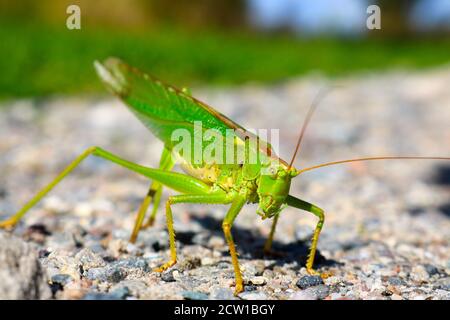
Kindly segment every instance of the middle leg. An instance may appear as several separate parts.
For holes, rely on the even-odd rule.
[[[175,233],[173,225],[173,218],[172,214],[171,205],[179,203],[196,203],[219,204],[226,204],[230,203],[233,199],[231,195],[224,192],[222,193],[202,194],[188,194],[182,195],[170,196],[166,203],[166,219],[167,227],[169,235],[170,255],[170,260],[154,270],[157,272],[162,272],[174,265],[177,261],[177,257],[175,237]]]

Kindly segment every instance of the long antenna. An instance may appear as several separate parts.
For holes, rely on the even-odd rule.
[[[362,161],[383,160],[397,160],[401,159],[406,160],[422,159],[433,160],[450,160],[450,157],[431,157],[409,156],[382,156],[380,157],[370,157],[350,159],[330,162],[325,163],[306,168],[297,171],[299,174],[308,171],[324,167],[329,166],[346,163]]]
[[[296,147],[288,168],[288,169],[292,168],[293,164],[293,163],[299,152],[301,143],[307,127],[319,103],[330,89],[326,90],[325,89],[321,89],[314,99],[308,111],[303,123],[299,138],[298,139]]]

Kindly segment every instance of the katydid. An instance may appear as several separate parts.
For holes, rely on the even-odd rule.
[[[312,104],[304,121],[294,154],[289,163],[279,158],[268,143],[256,136],[257,146],[250,147],[248,143],[249,138],[255,137],[245,129],[211,107],[193,97],[185,90],[180,90],[165,84],[149,75],[129,66],[117,58],[109,58],[103,63],[95,61],[94,66],[99,76],[109,90],[120,98],[145,126],[165,144],[158,169],[143,166],[126,160],[98,147],[90,147],[79,156],[49,184],[39,192],[13,216],[0,223],[0,227],[6,228],[15,226],[26,212],[34,206],[86,158],[91,155],[105,159],[147,177],[152,181],[148,191],[138,211],[130,242],[136,241],[139,231],[143,228],[153,224],[160,203],[163,186],[178,191],[179,195],[170,196],[165,203],[166,219],[170,242],[170,259],[154,271],[161,272],[173,266],[177,261],[177,255],[172,213],[172,206],[181,203],[194,203],[230,205],[222,224],[224,235],[229,248],[235,275],[235,294],[242,292],[244,283],[231,230],[237,216],[246,203],[259,203],[257,212],[263,219],[273,218],[272,227],[264,248],[265,252],[270,252],[276,225],[282,209],[288,206],[309,212],[316,216],[318,220],[312,239],[309,255],[306,264],[307,271],[311,274],[318,274],[313,268],[314,259],[319,237],[325,218],[324,211],[317,206],[289,194],[291,179],[302,173],[322,167],[357,161],[391,159],[421,159],[450,160],[450,157],[399,157],[395,156],[348,159],[320,164],[308,168],[296,169],[293,165],[295,159],[298,154],[306,128],[317,106],[317,101]],[[225,137],[229,129],[239,132],[233,139],[233,146],[244,150],[244,158],[233,157],[233,162],[215,163],[193,163],[192,156],[176,151],[172,135],[174,131],[181,128],[195,135],[195,122],[201,122],[204,130],[213,129]],[[174,152],[187,174],[172,171],[175,164]],[[254,163],[249,162],[250,151],[257,154],[259,160]],[[149,206],[153,201],[153,210],[144,222]]]

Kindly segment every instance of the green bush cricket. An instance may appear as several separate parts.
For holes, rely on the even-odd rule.
[[[320,232],[324,223],[324,211],[317,206],[295,197],[289,194],[291,179],[304,172],[327,166],[357,161],[396,159],[423,159],[450,160],[450,157],[370,157],[344,160],[325,163],[306,168],[298,169],[294,168],[293,163],[300,149],[301,142],[308,124],[317,106],[317,101],[312,104],[304,121],[294,154],[289,163],[279,158],[273,151],[269,144],[204,103],[194,98],[185,90],[180,90],[165,84],[149,75],[129,66],[116,58],[109,58],[103,63],[95,62],[95,67],[99,76],[109,90],[120,98],[146,127],[165,144],[158,169],[146,167],[125,160],[98,147],[90,147],[80,155],[48,185],[39,192],[12,217],[0,223],[1,228],[12,227],[35,205],[86,158],[91,155],[105,159],[138,173],[152,180],[149,190],[139,209],[130,241],[135,242],[141,229],[153,224],[160,203],[163,185],[181,193],[169,197],[165,204],[166,219],[170,242],[170,260],[154,271],[162,272],[177,263],[177,256],[172,214],[172,205],[179,203],[197,203],[230,205],[222,224],[223,231],[228,244],[235,275],[235,295],[243,291],[243,280],[231,231],[233,223],[245,203],[259,203],[257,212],[263,219],[273,218],[272,226],[263,251],[270,252],[272,241],[279,216],[282,209],[289,206],[309,212],[317,216],[318,220],[312,239],[310,251],[306,264],[307,271],[311,274],[318,274],[313,268],[314,259]],[[200,121],[203,130],[214,129],[221,137],[227,138],[231,137],[233,151],[237,151],[229,161],[219,162],[226,156],[222,155],[213,162],[195,161],[196,150],[191,154],[185,149],[180,153],[173,138],[174,131],[182,129],[194,136],[198,133],[195,124]],[[174,155],[179,160],[187,175],[171,171],[176,162]],[[152,211],[144,224],[148,208],[153,201]],[[254,155],[256,160],[249,161]],[[205,148],[203,141],[200,148]],[[256,144],[250,143],[253,138]],[[230,129],[235,135],[229,134]]]

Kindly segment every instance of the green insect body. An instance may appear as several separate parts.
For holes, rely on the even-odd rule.
[[[289,194],[292,178],[303,172],[330,165],[356,161],[387,159],[430,159],[430,157],[375,157],[345,160],[327,163],[299,170],[292,166],[307,124],[315,107],[310,109],[305,121],[294,155],[290,164],[276,156],[269,144],[207,105],[191,96],[188,91],[175,89],[115,58],[110,58],[103,63],[95,62],[95,67],[99,76],[109,90],[120,98],[144,125],[165,144],[158,169],[146,167],[125,160],[98,147],[89,148],[79,156],[49,184],[45,187],[12,217],[0,223],[0,227],[13,227],[29,209],[35,205],[51,190],[86,158],[91,155],[97,156],[138,173],[151,179],[149,190],[139,209],[130,241],[134,242],[142,228],[152,225],[160,202],[163,186],[178,191],[180,195],[170,196],[165,204],[166,219],[170,242],[170,260],[155,270],[161,272],[174,265],[177,261],[175,237],[172,214],[172,206],[178,203],[195,203],[226,204],[230,205],[222,224],[224,233],[229,249],[235,274],[235,295],[243,291],[243,280],[231,231],[233,223],[245,203],[258,203],[257,213],[264,219],[273,217],[273,224],[264,248],[266,252],[270,250],[277,222],[281,211],[284,207],[289,206],[309,212],[317,216],[318,220],[313,236],[306,268],[309,273],[314,274],[313,264],[318,240],[324,221],[324,211],[318,207]],[[194,148],[189,156],[175,151],[175,145],[172,135],[174,131],[182,129],[194,136],[212,128],[226,138],[233,132],[232,140],[233,146],[243,157],[233,156],[233,162],[195,162],[196,153]],[[186,174],[171,171],[175,163],[177,158]],[[146,222],[144,222],[149,206],[153,201],[153,209]],[[248,138],[254,138],[257,143],[251,147],[248,143]],[[256,156],[257,161],[253,163],[249,161],[250,156]],[[202,123],[201,130],[195,126],[196,121]],[[207,143],[202,141],[201,150],[207,148]],[[450,160],[443,157],[432,157],[432,159]]]

